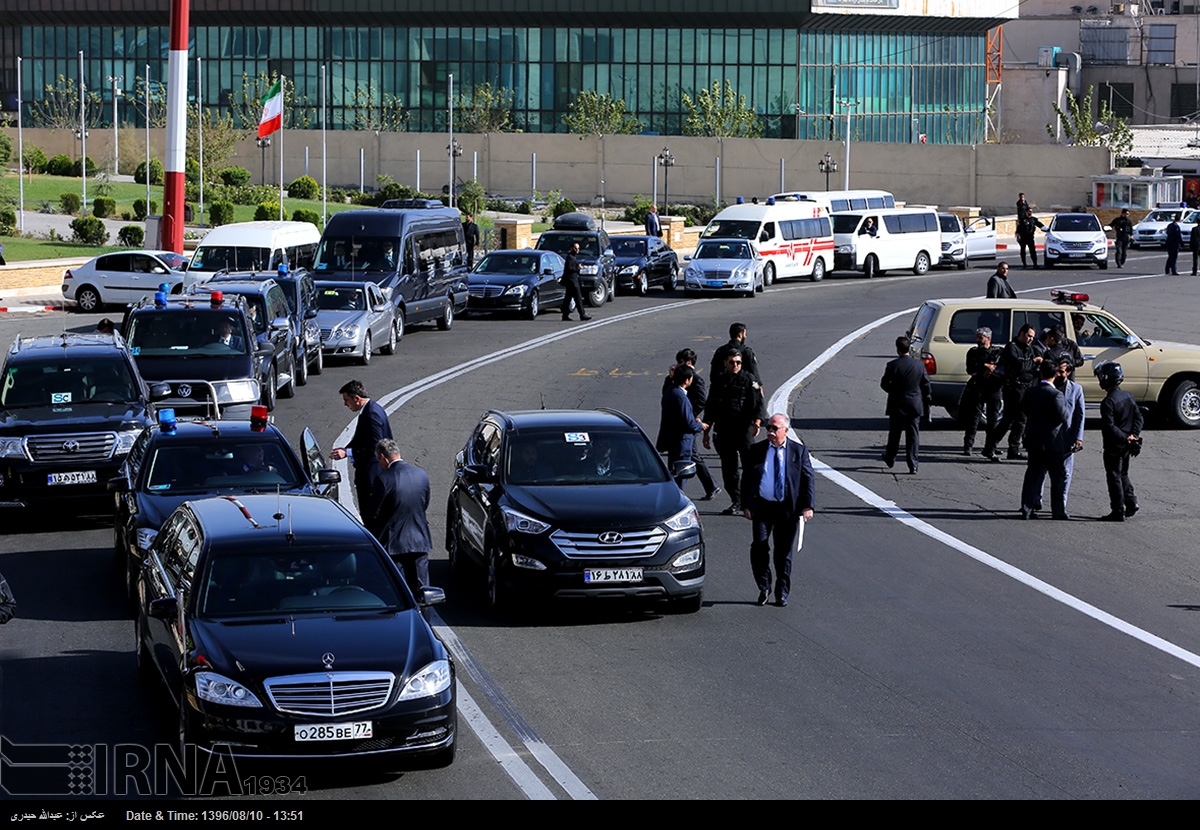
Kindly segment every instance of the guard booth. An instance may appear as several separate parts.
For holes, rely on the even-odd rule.
[[[1144,168],[1143,175],[1113,174],[1092,177],[1092,191],[1091,206],[1099,210],[1106,209],[1118,210],[1128,208],[1132,211],[1147,211],[1159,206],[1180,205],[1184,202],[1184,177],[1180,175],[1163,176],[1160,169],[1149,175]]]

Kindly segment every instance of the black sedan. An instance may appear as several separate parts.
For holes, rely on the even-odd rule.
[[[108,489],[115,494],[114,549],[125,571],[128,596],[133,599],[137,575],[167,517],[184,501],[208,496],[262,493],[315,493],[336,497],[340,472],[327,468],[319,446],[308,428],[302,433],[305,461],[301,460],[278,428],[266,423],[265,414],[261,421],[175,422],[173,415],[166,419],[160,411],[160,425],[142,431],[118,475],[108,482]]]
[[[135,644],[140,671],[163,682],[178,707],[180,750],[196,749],[260,758],[379,757],[404,768],[435,768],[452,763],[456,743],[455,676],[452,658],[422,616],[422,606],[445,601],[438,588],[419,588],[416,599],[379,543],[339,504],[316,496],[269,496],[214,498],[184,503],[168,518],[139,577]]]
[[[566,294],[561,282],[565,263],[562,257],[552,251],[518,250],[501,250],[488,253],[469,275],[467,311],[490,311],[511,310],[520,312],[529,319],[535,319],[541,309],[559,304]]]
[[[611,238],[618,272],[617,285],[621,290],[629,290],[638,295],[645,295],[651,285],[659,285],[666,291],[675,290],[678,281],[679,263],[677,254],[661,239],[656,236],[615,236]]]
[[[449,495],[446,544],[452,567],[462,570],[474,564],[483,575],[488,605],[495,611],[515,603],[515,595],[566,600],[628,600],[651,604],[666,600],[681,611],[699,611],[705,575],[704,542],[697,511],[676,485],[648,437],[632,419],[616,411],[543,411],[508,412],[490,411],[483,417],[457,459],[455,479]]]

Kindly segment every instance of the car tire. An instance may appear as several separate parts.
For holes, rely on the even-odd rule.
[[[1187,428],[1200,428],[1200,387],[1195,381],[1183,380],[1172,389],[1170,410],[1172,418],[1179,426]]]
[[[922,251],[917,254],[912,271],[914,275],[923,276],[927,274],[930,268],[930,258],[927,252]]]
[[[123,568],[125,576],[126,596],[128,606],[136,615],[136,602],[137,580],[139,575],[136,566],[136,560],[130,555],[128,551],[118,551],[117,553],[124,559]]]
[[[826,271],[825,264],[823,258],[819,257],[814,262],[812,273],[810,275],[810,281],[814,282],[818,282],[824,279]]]
[[[640,297],[645,297],[648,292],[648,278],[644,272],[635,278],[634,285],[634,293]]]
[[[307,354],[302,358],[293,357],[296,372],[295,377],[296,385],[301,386],[307,385],[308,379],[308,359]]]
[[[493,541],[489,541],[487,548],[487,555],[485,571],[485,599],[489,610],[495,613],[502,613],[507,610],[507,598],[500,577],[500,552]]]
[[[195,737],[193,729],[189,726],[189,722],[186,715],[187,707],[186,698],[181,695],[178,700],[179,723],[178,728],[178,743],[179,759],[186,759],[192,757],[200,757],[198,750],[195,756],[189,755],[188,746],[195,744]]]
[[[429,756],[427,763],[422,765],[428,769],[442,769],[451,766],[455,759],[456,753],[456,743],[451,745]]]
[[[82,313],[92,313],[98,311],[102,308],[101,296],[96,288],[90,285],[85,285],[77,289],[75,296],[76,310]]]
[[[279,391],[279,396],[286,399],[294,398],[296,393],[296,370],[294,357],[289,354],[288,379],[284,386]]]
[[[454,321],[454,305],[452,297],[448,297],[446,306],[444,307],[442,315],[437,319],[437,328],[442,331],[447,331],[452,328]]]
[[[540,311],[540,300],[538,291],[534,290],[530,295],[529,304],[523,311],[524,316],[530,320],[536,320]]]
[[[776,279],[776,272],[774,264],[769,262],[764,266],[763,273],[763,282],[764,286],[774,285]]]
[[[1045,269],[1050,269],[1054,267],[1055,261],[1048,258],[1044,258],[1043,263]]]
[[[261,394],[261,403],[267,408],[269,412],[274,410],[277,402],[277,378],[276,371],[273,366],[270,370]]]
[[[1097,263],[1100,270],[1107,270],[1108,266],[1107,260],[1102,260]]]
[[[145,644],[140,613],[135,609],[134,627],[135,645],[135,658],[138,677],[149,686],[154,674],[151,656]]]
[[[323,348],[319,345],[316,350],[316,360],[309,369],[309,372],[313,375],[318,375],[322,374],[324,366]]]
[[[460,531],[461,523],[452,503],[447,506],[446,533],[446,546],[449,564],[452,572],[457,575],[463,575],[467,569],[467,562],[463,552]]]
[[[363,352],[359,359],[359,363],[364,366],[369,365],[371,361],[373,348],[372,339],[369,331],[365,333],[364,339]]]
[[[868,255],[868,256],[864,263],[863,270],[864,278],[871,279],[879,275],[878,262],[877,258],[873,255]]]
[[[690,614],[699,612],[703,606],[702,594],[698,594],[693,597],[672,600],[669,607],[673,613],[684,614]]]
[[[396,335],[396,329],[395,320],[389,327],[388,339],[387,343],[381,348],[381,354],[388,355],[395,355],[398,339]]]
[[[961,262],[957,263],[958,270],[963,271],[967,269],[968,264],[966,258]]]
[[[394,322],[397,335],[397,345],[401,342],[406,332],[406,311],[402,308],[397,308],[395,312]]]
[[[676,290],[678,283],[678,275],[679,273],[678,262],[673,262],[670,267],[667,279],[663,285],[664,292],[670,292]]]
[[[608,297],[608,288],[603,279],[600,279],[592,290],[587,293],[584,297],[586,305],[590,307],[599,307],[603,305]]]

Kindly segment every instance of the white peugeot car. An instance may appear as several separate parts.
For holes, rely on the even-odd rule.
[[[1095,215],[1088,213],[1065,213],[1055,215],[1046,230],[1044,248],[1044,259],[1047,269],[1058,263],[1094,263],[1102,270],[1107,269],[1109,240],[1104,232],[1112,229],[1101,224]]]

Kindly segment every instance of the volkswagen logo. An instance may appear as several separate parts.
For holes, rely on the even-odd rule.
[[[620,544],[623,540],[622,534],[614,531],[608,531],[598,535],[598,540],[601,544],[610,545],[615,545]]]
[[[73,439],[63,441],[62,448],[66,453],[75,453],[79,451],[80,445],[78,441]]]
[[[333,654],[329,652],[323,654],[321,659],[324,667],[327,670],[331,670],[333,666],[335,658]]]
[[[177,386],[176,389],[177,394],[181,397],[192,397],[192,387],[188,384],[184,383]]]

